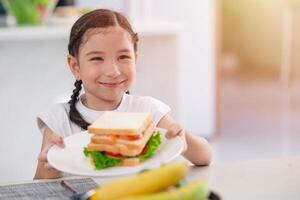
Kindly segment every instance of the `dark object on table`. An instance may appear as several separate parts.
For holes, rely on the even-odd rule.
[[[34,200],[45,200],[43,199],[52,200],[70,200],[70,199],[74,193],[61,185],[61,180],[56,180],[54,181],[40,182],[20,184],[0,186],[0,199],[21,200],[29,200],[27,199]],[[93,189],[100,186],[91,178],[81,178],[79,179],[67,179],[67,183],[79,193],[84,193]]]
[[[6,12],[3,6],[1,0],[0,3],[0,17],[2,15],[6,15]]]
[[[208,198],[210,200],[221,200],[220,196],[216,194],[216,193],[211,191]]]
[[[75,4],[74,0],[59,0],[56,6],[58,7],[59,6],[73,6]]]

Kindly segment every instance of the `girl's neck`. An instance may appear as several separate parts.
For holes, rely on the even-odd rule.
[[[87,107],[94,110],[101,111],[108,111],[118,109],[116,108],[120,105],[122,98],[122,96],[121,95],[120,99],[114,101],[104,100],[106,99],[92,98],[87,98],[87,93],[83,99],[82,97],[82,103]]]

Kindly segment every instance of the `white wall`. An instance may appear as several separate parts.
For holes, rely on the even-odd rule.
[[[65,63],[66,57],[66,41],[60,40],[55,42],[51,41],[30,41],[7,42],[1,41],[0,46],[0,67],[1,71],[0,76],[0,97],[1,101],[0,108],[0,123],[1,127],[0,136],[1,139],[0,152],[1,163],[0,168],[0,182],[4,182],[21,180],[32,179],[35,170],[38,153],[41,145],[41,136],[37,128],[35,118],[38,113],[48,107],[55,101],[59,94],[67,93],[71,95],[72,89],[72,78],[69,74],[67,67]]]
[[[180,44],[182,50],[180,78],[182,92],[181,97],[182,106],[181,107],[181,120],[185,127],[195,133],[209,137],[215,130],[215,84],[214,41],[214,16],[215,14],[214,1],[210,0],[189,0],[185,1],[177,0],[166,0],[162,1],[158,0],[153,0],[153,18],[163,18],[169,20],[180,21],[183,27]],[[167,13],[166,8],[170,8]]]

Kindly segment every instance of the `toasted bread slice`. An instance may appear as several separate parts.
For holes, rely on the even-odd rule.
[[[138,140],[128,141],[130,140],[125,140],[121,139],[111,140],[108,138],[103,137],[96,135],[95,134],[92,138],[92,142],[87,147],[89,151],[104,151],[111,152],[115,154],[120,154],[124,156],[136,156],[140,154],[155,130],[155,127],[153,123],[150,123],[149,127],[147,129],[144,133],[142,138]]]
[[[128,159],[124,159],[122,165],[123,166],[135,166],[139,164],[140,162],[139,158],[126,158]]]
[[[91,133],[95,134],[116,135],[137,135],[145,131],[147,127],[151,122],[152,121],[152,117],[150,113],[137,113],[119,112],[107,111],[102,114],[102,116],[97,119],[93,124],[88,127],[88,132]]]

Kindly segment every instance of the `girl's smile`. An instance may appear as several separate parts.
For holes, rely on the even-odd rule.
[[[100,85],[108,88],[112,88],[110,89],[118,87],[125,83],[127,80],[122,80],[124,81],[112,82],[98,82]]]

